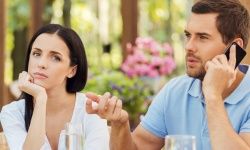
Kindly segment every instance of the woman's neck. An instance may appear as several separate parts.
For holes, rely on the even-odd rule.
[[[69,93],[65,90],[67,89],[60,89],[56,88],[58,89],[48,90],[47,93],[48,98],[47,103],[47,112],[57,112],[62,110],[62,108],[67,108],[65,107],[71,106],[75,104],[76,94],[74,93]]]

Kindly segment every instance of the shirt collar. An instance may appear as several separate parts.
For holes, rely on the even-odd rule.
[[[246,74],[241,82],[237,88],[226,98],[224,102],[230,104],[236,104],[243,99],[246,94],[250,92],[250,87],[249,89],[250,81],[250,69],[246,69],[250,66],[242,65],[238,67],[242,72],[246,73]],[[188,91],[188,94],[193,97],[200,100],[200,101],[204,102],[204,97],[202,91],[202,89],[201,80],[192,78],[194,79],[193,80],[190,87]]]
[[[240,67],[244,67],[246,72],[245,73],[244,71],[245,75],[238,87],[225,99],[225,103],[232,104],[236,104],[242,100],[250,91],[249,84],[250,86],[250,73],[249,66],[243,65]],[[246,66],[247,68],[247,69],[245,68]],[[243,71],[242,69],[241,71]]]
[[[189,95],[193,96],[191,97],[199,98],[202,93],[201,81],[198,79],[193,79],[193,80],[190,87],[188,91]]]

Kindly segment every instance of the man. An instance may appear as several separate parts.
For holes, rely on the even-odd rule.
[[[111,122],[111,148],[117,150],[160,150],[164,145],[164,136],[172,134],[186,134],[196,136],[197,150],[245,150],[250,149],[250,70],[246,65],[243,72],[238,69],[234,69],[236,61],[236,50],[235,45],[230,48],[230,55],[229,62],[224,54],[226,48],[233,42],[235,42],[242,47],[246,48],[248,42],[250,25],[250,18],[246,9],[242,6],[238,0],[199,0],[192,8],[192,13],[185,29],[186,41],[186,75],[174,79],[167,83],[158,94],[153,101],[145,117],[135,130],[130,134],[127,112],[123,110],[121,101],[117,98],[107,93],[100,97],[90,93],[86,95],[89,98],[85,107],[89,113],[95,113]],[[97,109],[92,107],[92,100],[98,103]]]

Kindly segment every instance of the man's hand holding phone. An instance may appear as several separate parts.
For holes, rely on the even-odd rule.
[[[241,61],[242,61],[246,54],[246,51],[242,48],[235,42],[233,42],[227,49],[226,47],[225,54],[227,58],[227,60],[229,60],[230,54],[230,49],[234,44],[236,48],[236,58],[235,56],[236,60],[235,68],[237,68]]]
[[[205,98],[213,99],[213,97],[222,97],[224,90],[231,86],[234,81],[236,77],[237,70],[235,70],[235,69],[241,60],[240,61],[238,60],[237,62],[236,51],[236,47],[237,47],[235,43],[234,43],[228,48],[229,49],[225,52],[229,54],[223,54],[215,56],[212,60],[207,61],[205,66],[206,74],[203,80],[202,84],[202,88]]]

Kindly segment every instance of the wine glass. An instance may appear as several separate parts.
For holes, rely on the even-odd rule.
[[[196,150],[196,141],[195,136],[187,135],[167,135],[165,138],[165,150]]]
[[[76,124],[70,123],[66,123],[65,126],[65,132],[62,134],[64,143],[64,148],[62,149],[67,150],[84,150],[84,129],[82,124]]]

